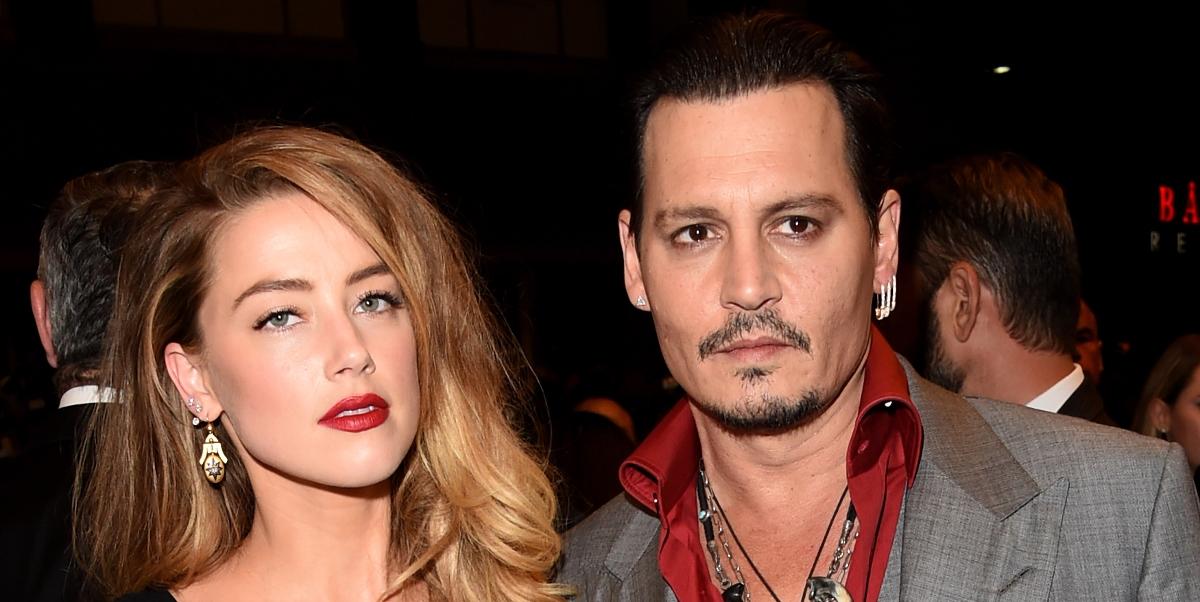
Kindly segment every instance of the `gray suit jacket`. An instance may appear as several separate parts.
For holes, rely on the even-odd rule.
[[[915,483],[907,493],[889,560],[880,600],[1200,600],[1200,505],[1182,451],[1177,445],[1011,404],[959,397],[923,380],[902,360],[924,427],[924,448]],[[659,520],[620,495],[568,533],[559,581],[577,586],[580,600],[645,601],[676,599],[657,569]]]

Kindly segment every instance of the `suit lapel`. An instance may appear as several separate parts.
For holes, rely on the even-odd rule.
[[[1012,600],[1045,599],[1049,594],[1058,543],[1058,532],[1070,483],[1063,479],[1044,489],[1039,486],[970,403],[919,378],[906,362],[902,362],[909,378],[911,397],[920,409],[926,444],[915,483],[907,493],[896,540],[889,561],[883,599],[931,599]]]
[[[676,598],[663,578],[659,569],[657,556],[658,546],[659,522],[657,518],[639,509],[630,514],[630,518],[614,543],[605,561],[607,571],[606,580],[590,599],[617,602],[676,602]]]

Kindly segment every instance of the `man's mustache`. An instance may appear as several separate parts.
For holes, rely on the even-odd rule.
[[[811,353],[809,337],[799,329],[783,320],[773,309],[762,312],[743,312],[731,315],[722,327],[703,338],[699,345],[699,356],[702,361],[725,347],[755,331],[764,331],[801,350]]]

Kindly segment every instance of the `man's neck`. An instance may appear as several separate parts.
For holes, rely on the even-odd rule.
[[[759,434],[732,433],[692,405],[706,473],[713,493],[723,508],[724,518],[734,525],[741,542],[779,595],[793,598],[800,597],[807,575],[796,570],[798,563],[807,566],[816,555],[836,507],[847,486],[846,453],[858,413],[863,387],[865,361],[825,412],[804,426],[785,433]],[[756,598],[768,598],[768,594],[758,579],[749,575],[748,562],[738,550],[735,554]],[[833,547],[823,550],[819,563],[828,564]],[[844,519],[845,506],[839,510]]]
[[[1058,352],[1038,351],[1029,350],[1014,340],[1006,338],[991,346],[974,361],[967,370],[961,393],[967,396],[983,397],[1022,405],[1026,404],[1070,374],[1074,369],[1074,363],[1070,355]]]
[[[781,506],[795,512],[797,503],[803,503],[807,495],[798,495],[816,485],[827,488],[835,487],[839,493],[846,483],[845,457],[860,405],[864,383],[867,352],[863,353],[855,371],[844,384],[826,410],[806,424],[784,432],[755,433],[737,432],[727,428],[692,404],[691,409],[696,426],[702,456],[710,481],[730,498],[759,511],[769,511],[772,507]]]

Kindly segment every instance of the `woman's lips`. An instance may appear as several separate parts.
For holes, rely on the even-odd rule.
[[[369,393],[363,395],[344,398],[332,406],[318,422],[320,425],[346,432],[360,432],[374,428],[384,423],[388,416],[389,411],[387,402],[377,395]]]

